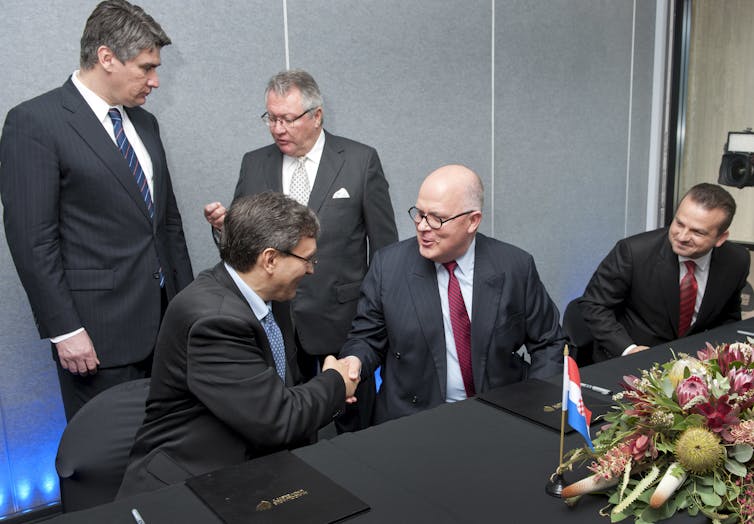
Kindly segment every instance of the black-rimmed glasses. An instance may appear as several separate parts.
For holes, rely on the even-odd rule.
[[[412,206],[408,211],[409,215],[417,227],[423,220],[426,220],[428,226],[432,229],[440,229],[444,223],[448,222],[460,217],[474,212],[476,210],[468,210],[451,217],[443,219],[433,214],[425,214],[415,206]]]
[[[298,255],[289,251],[283,250],[278,250],[279,252],[289,256],[291,256],[311,265],[312,267],[317,266],[318,260],[315,254],[310,257],[306,258]]]
[[[293,126],[295,122],[302,118],[305,115],[316,109],[317,108],[310,108],[294,118],[276,117],[271,116],[267,111],[260,117],[264,124],[271,128],[275,126],[276,123],[280,123],[283,127],[288,128]]]

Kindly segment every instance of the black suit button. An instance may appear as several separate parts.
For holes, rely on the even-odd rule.
[[[414,396],[413,397],[411,400],[412,404],[416,404],[417,402],[417,398],[418,397]]]
[[[153,272],[153,278],[156,279],[160,279],[160,274],[159,272],[155,272],[154,274]]]
[[[395,352],[397,353],[394,353],[394,355],[396,359],[400,359],[401,358],[401,354],[399,352]]]

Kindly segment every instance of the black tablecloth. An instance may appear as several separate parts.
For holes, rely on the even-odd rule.
[[[606,499],[598,496],[584,497],[575,508],[566,507],[561,500],[545,495],[544,486],[558,462],[559,433],[472,398],[394,421],[295,450],[296,455],[365,501],[373,509],[348,521],[355,524],[444,523],[521,522],[606,523],[610,519],[599,516],[599,509],[606,504]],[[147,524],[175,522],[188,523],[215,523],[220,521],[184,484],[83,511],[59,516],[49,522],[62,523],[100,522],[134,524],[131,508],[137,508]],[[737,330],[754,332],[754,318],[666,344],[632,355],[581,369],[582,381],[619,391],[618,383],[625,374],[633,374],[672,357],[671,351],[694,353],[708,342],[717,343],[746,340]],[[565,449],[581,446],[583,442],[578,434],[572,432],[565,440]],[[692,519],[685,514],[675,516],[672,522],[705,522],[703,518]]]

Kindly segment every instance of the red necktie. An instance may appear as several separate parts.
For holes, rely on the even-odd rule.
[[[452,331],[454,337],[457,355],[466,393],[467,397],[472,397],[475,393],[473,379],[471,353],[471,327],[470,322],[461,291],[459,283],[454,273],[457,264],[456,260],[443,264],[449,274],[448,293],[448,299]]]
[[[689,260],[684,262],[688,271],[680,283],[680,314],[678,335],[683,336],[687,333],[691,325],[697,295],[698,287],[697,282],[694,275],[695,265],[693,261]]]

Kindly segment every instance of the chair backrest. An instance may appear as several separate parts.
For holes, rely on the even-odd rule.
[[[145,378],[117,385],[102,392],[86,403],[74,416],[65,428],[59,444],[56,459],[56,469],[60,479],[61,504],[64,512],[80,510],[114,500],[127,466],[130,450],[145,414],[145,403],[149,388],[149,379]]]
[[[593,363],[593,346],[594,340],[590,329],[584,320],[579,306],[577,298],[568,303],[563,315],[563,329],[568,339],[570,346],[574,349],[576,354],[575,359],[579,366],[585,366]]]

